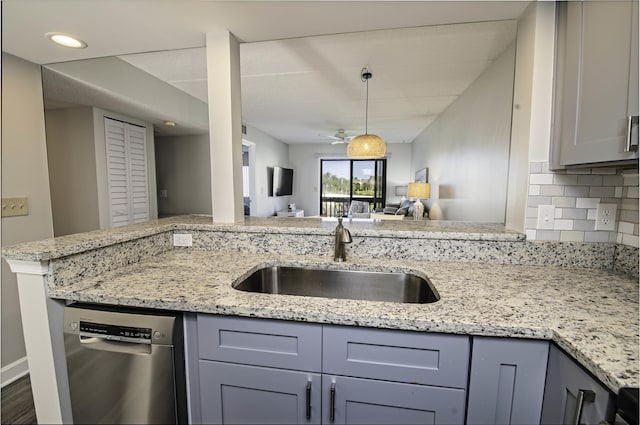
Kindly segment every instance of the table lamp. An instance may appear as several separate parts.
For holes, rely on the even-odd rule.
[[[416,200],[413,207],[413,214],[414,220],[421,220],[423,216],[424,210],[424,206],[420,200],[421,199],[428,199],[430,196],[430,183],[414,182],[408,184],[407,195],[410,198],[415,198]]]

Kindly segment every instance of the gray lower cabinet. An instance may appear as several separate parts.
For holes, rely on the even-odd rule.
[[[549,344],[545,341],[482,337],[473,337],[472,359],[469,386],[469,397],[467,409],[467,424],[532,424],[539,423],[540,419],[545,381]]]
[[[638,116],[638,1],[570,1],[557,3],[556,59],[551,166],[555,169],[570,165],[583,165],[623,161],[638,161],[638,129],[637,120],[630,130],[628,117]]]
[[[323,423],[346,424],[464,424],[464,408],[466,396],[464,389],[444,388],[395,382],[330,375],[323,375],[322,381],[323,389]]]
[[[321,424],[321,375],[316,373],[295,371],[201,360],[199,365],[202,423],[217,424]]]
[[[595,379],[586,372],[568,356],[555,346],[551,346],[549,353],[549,361],[542,413],[541,424],[598,424],[605,421],[612,424],[615,414],[615,397]]]
[[[190,418],[203,423],[282,423],[349,423],[464,424],[469,356],[469,337],[287,322],[283,321],[207,315],[198,315],[195,342],[197,346],[197,367],[190,370],[198,375],[191,380],[198,383],[198,403],[189,403],[200,410]]]
[[[363,424],[464,424],[551,424],[572,423],[581,394],[584,401],[579,423],[589,424],[612,418],[615,401],[610,393],[571,359],[546,341],[507,338],[479,337],[315,324],[275,320],[199,314],[186,328],[190,417],[193,423]]]

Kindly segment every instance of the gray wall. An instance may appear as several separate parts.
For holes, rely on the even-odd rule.
[[[452,104],[412,142],[412,171],[427,167],[429,170],[429,181],[431,185],[430,218],[437,219],[492,222],[502,223],[505,219],[511,123],[512,95],[514,77],[515,43],[513,43],[493,64],[468,87],[456,101]]]
[[[155,142],[157,188],[158,188],[158,216],[164,216],[194,213],[211,215],[212,211],[211,186],[211,167],[209,158],[209,135],[200,135],[198,136],[168,137],[156,137]],[[161,190],[167,190],[167,197],[160,197]]]
[[[276,166],[289,167],[289,146],[254,127],[247,125],[247,132],[242,138],[254,146],[250,148],[250,168],[252,174],[250,178],[256,184],[251,189],[251,216],[274,216],[278,211],[286,209],[288,203],[295,201],[300,189],[298,185],[301,170],[294,166],[294,184],[292,196],[286,196],[272,197],[268,196],[268,189],[267,168]]]
[[[89,107],[51,110],[45,111],[46,133],[52,208],[54,224],[54,235],[58,236],[100,229],[98,203],[93,118],[93,108]]]
[[[2,52],[2,169],[2,197],[27,196],[29,204],[29,216],[2,218],[2,245],[6,246],[18,243],[48,238],[53,236],[53,230],[46,150],[44,118],[40,66]],[[4,260],[2,260],[1,363],[3,368],[23,358],[26,367],[25,351],[15,277]]]

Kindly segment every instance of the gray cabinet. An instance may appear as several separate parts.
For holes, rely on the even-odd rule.
[[[540,419],[544,388],[548,354],[548,342],[542,341],[481,337],[474,337],[473,342],[471,370],[469,384],[469,397],[467,409],[467,424],[528,424],[539,423]]]
[[[612,424],[615,413],[615,402],[614,397],[611,393],[570,358],[555,346],[551,346],[549,353],[549,360],[542,413],[541,424],[598,424],[602,421],[608,421]]]
[[[301,423],[320,423],[321,395],[321,325],[207,315],[198,315],[197,332],[199,399],[200,412],[191,415],[205,423],[230,424],[271,423],[278,424]]]
[[[330,375],[325,374],[322,379],[323,391],[323,423],[346,424],[462,424],[464,420],[465,389],[444,388],[395,382]]]
[[[283,321],[206,315],[198,315],[196,333],[198,386],[198,402],[189,404],[201,410],[190,415],[193,420],[209,423],[363,423],[448,423],[460,424],[464,423],[469,349],[469,337],[287,322]]]
[[[320,374],[218,362],[201,360],[199,368],[200,372],[201,415],[202,423],[219,424],[293,424],[300,423],[317,424],[321,423],[321,379]]]
[[[469,338],[465,336],[418,333],[412,332],[324,325],[323,330],[323,422],[343,424],[389,424],[393,423],[412,424],[460,424],[464,422],[469,349]]]
[[[582,2],[557,2],[557,23],[556,68],[554,95],[554,117],[551,160],[553,168],[575,165],[637,160],[638,132],[636,123],[631,132],[628,126],[628,116],[638,116],[638,3],[630,1],[598,1]],[[630,152],[628,142],[633,144]]]

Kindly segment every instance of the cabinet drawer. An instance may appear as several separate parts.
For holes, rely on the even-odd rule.
[[[323,331],[323,372],[332,374],[379,379],[393,381],[459,388],[466,389],[469,358],[469,338],[465,336],[432,334],[405,331],[324,326]]]
[[[319,372],[321,368],[321,324],[296,323],[273,320],[263,320],[252,318],[226,317],[211,315],[198,315],[198,342],[199,358],[204,359],[288,369]]]

